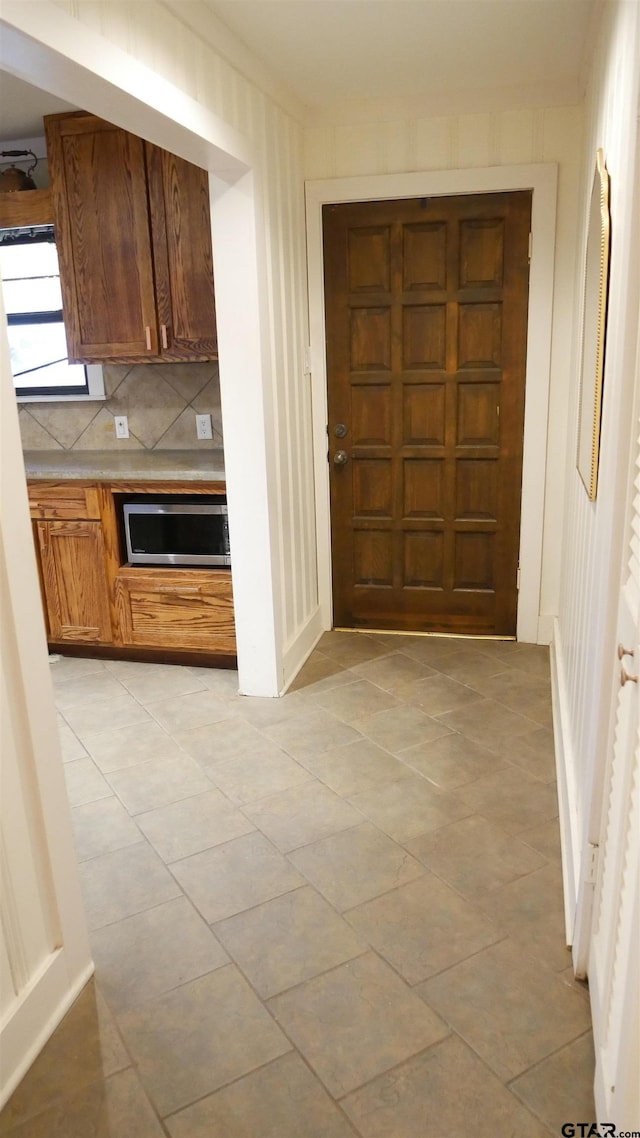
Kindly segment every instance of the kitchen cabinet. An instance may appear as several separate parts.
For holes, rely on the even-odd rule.
[[[44,118],[69,358],[78,362],[156,362],[217,359],[217,347],[208,185],[208,174],[203,170],[97,117],[80,112],[48,116]]]
[[[122,499],[133,494],[224,493],[224,482],[89,482],[71,479],[62,481],[29,481],[28,491],[49,645],[53,648],[133,659],[184,662],[234,663],[236,644],[231,572],[227,569],[132,566],[127,563],[119,517]]]
[[[52,485],[30,487],[29,497],[48,634],[52,642],[92,643],[107,644],[112,642],[112,629],[104,544],[97,491],[92,485]]]
[[[119,630],[124,644],[145,647],[159,647],[204,650],[214,644],[219,652],[235,654],[236,649],[231,579],[229,571],[201,570],[157,569],[131,567],[118,572],[115,583]]]

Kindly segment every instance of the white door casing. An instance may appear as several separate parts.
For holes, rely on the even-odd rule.
[[[328,203],[532,189],[532,254],[530,268],[520,552],[520,583],[517,629],[518,639],[534,643],[547,640],[540,629],[540,603],[550,369],[556,219],[557,165],[543,164],[326,179],[306,182],[306,202],[310,333],[319,587],[323,627],[332,628],[331,544],[330,531],[329,478],[327,459],[327,388],[322,227],[322,206]]]

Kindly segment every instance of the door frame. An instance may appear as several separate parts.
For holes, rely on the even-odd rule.
[[[322,206],[327,204],[415,197],[504,192],[514,190],[532,190],[532,251],[529,288],[520,549],[520,587],[518,599],[517,638],[531,643],[548,642],[547,630],[540,627],[540,605],[547,454],[547,425],[549,400],[556,223],[557,165],[553,163],[350,177],[306,181],[305,185],[308,270],[310,348],[307,366],[311,374],[319,597],[323,628],[331,629],[333,612],[329,478],[327,455],[328,416],[322,222]]]

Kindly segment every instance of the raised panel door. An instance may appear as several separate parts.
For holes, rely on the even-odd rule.
[[[531,193],[523,192],[325,206],[323,213],[327,342],[334,617],[335,626],[508,635],[515,635],[523,434]],[[344,424],[347,434],[335,438],[335,425]]]
[[[108,589],[105,567],[105,551],[100,521],[38,521],[34,523],[40,555],[42,583],[45,597],[50,640],[55,643],[64,641],[111,643],[112,637]]]

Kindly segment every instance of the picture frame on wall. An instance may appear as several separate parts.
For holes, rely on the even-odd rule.
[[[594,502],[597,493],[607,314],[611,230],[610,207],[610,183],[603,150],[599,148],[596,153],[595,165],[589,207],[584,271],[577,453],[577,468],[589,499]]]

